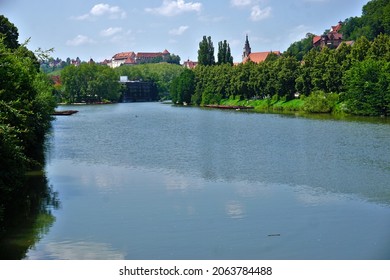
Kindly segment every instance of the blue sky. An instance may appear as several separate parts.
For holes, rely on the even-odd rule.
[[[246,34],[248,34],[253,52],[276,50],[285,51],[290,44],[304,37],[307,32],[320,34],[332,25],[351,16],[360,16],[362,7],[369,0],[216,0],[212,1],[200,0],[139,0],[135,1],[117,0],[0,0],[0,13],[6,16],[18,28],[21,42],[31,37],[29,48],[33,50],[39,47],[45,49],[54,48],[53,57],[59,57],[63,59],[80,57],[83,61],[92,58],[97,61],[112,57],[115,53],[127,51],[144,52],[157,52],[165,49],[180,56],[183,61],[188,59],[197,60],[197,50],[203,35],[211,36],[217,54],[218,41],[227,40],[231,47],[235,62],[240,62]]]

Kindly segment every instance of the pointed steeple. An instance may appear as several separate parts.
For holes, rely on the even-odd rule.
[[[244,50],[243,55],[242,57],[243,61],[250,55],[251,51],[250,43],[249,42],[248,35],[246,35],[246,39],[245,44],[243,50]]]

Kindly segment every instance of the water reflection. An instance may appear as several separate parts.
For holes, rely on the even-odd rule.
[[[240,219],[245,217],[245,212],[244,205],[241,203],[237,201],[228,201],[225,208],[226,210],[227,215],[231,218],[236,219]]]
[[[37,242],[47,234],[56,220],[52,213],[52,209],[58,209],[60,206],[58,195],[48,184],[46,176],[40,172],[34,172],[27,175],[27,178],[23,188],[19,192],[17,198],[13,199],[12,204],[7,205],[5,209],[5,218],[3,224],[4,231],[0,236],[0,259],[6,259],[8,260],[24,258],[29,249],[33,248]]]
[[[28,255],[27,259],[45,259],[68,260],[121,260],[125,259],[125,253],[114,249],[110,244],[94,242],[82,241],[64,241],[60,242],[50,242],[43,244],[39,250],[31,251]]]

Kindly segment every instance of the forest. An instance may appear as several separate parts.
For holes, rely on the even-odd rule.
[[[213,56],[214,48],[210,37],[200,43],[198,54],[200,65],[193,70],[186,70],[171,83],[171,98],[176,103],[190,103],[196,105],[239,103],[253,106],[261,110],[297,110],[315,113],[342,113],[375,116],[390,116],[390,13],[384,12],[390,9],[390,0],[374,0],[367,3],[363,8],[362,16],[345,20],[342,31],[346,33],[344,39],[356,39],[353,45],[342,44],[339,48],[314,48],[312,44],[313,34],[309,34],[301,41],[293,43],[287,51],[280,56],[270,55],[265,62],[257,64],[251,62],[234,66],[229,63],[216,63]],[[210,58],[205,62],[204,57]],[[210,45],[205,48],[204,44]]]

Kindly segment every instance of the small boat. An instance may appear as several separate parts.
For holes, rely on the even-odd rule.
[[[63,111],[56,111],[53,113],[52,114],[52,115],[61,116],[61,115],[63,116],[67,116],[72,115],[78,112],[77,110],[67,110]]]

